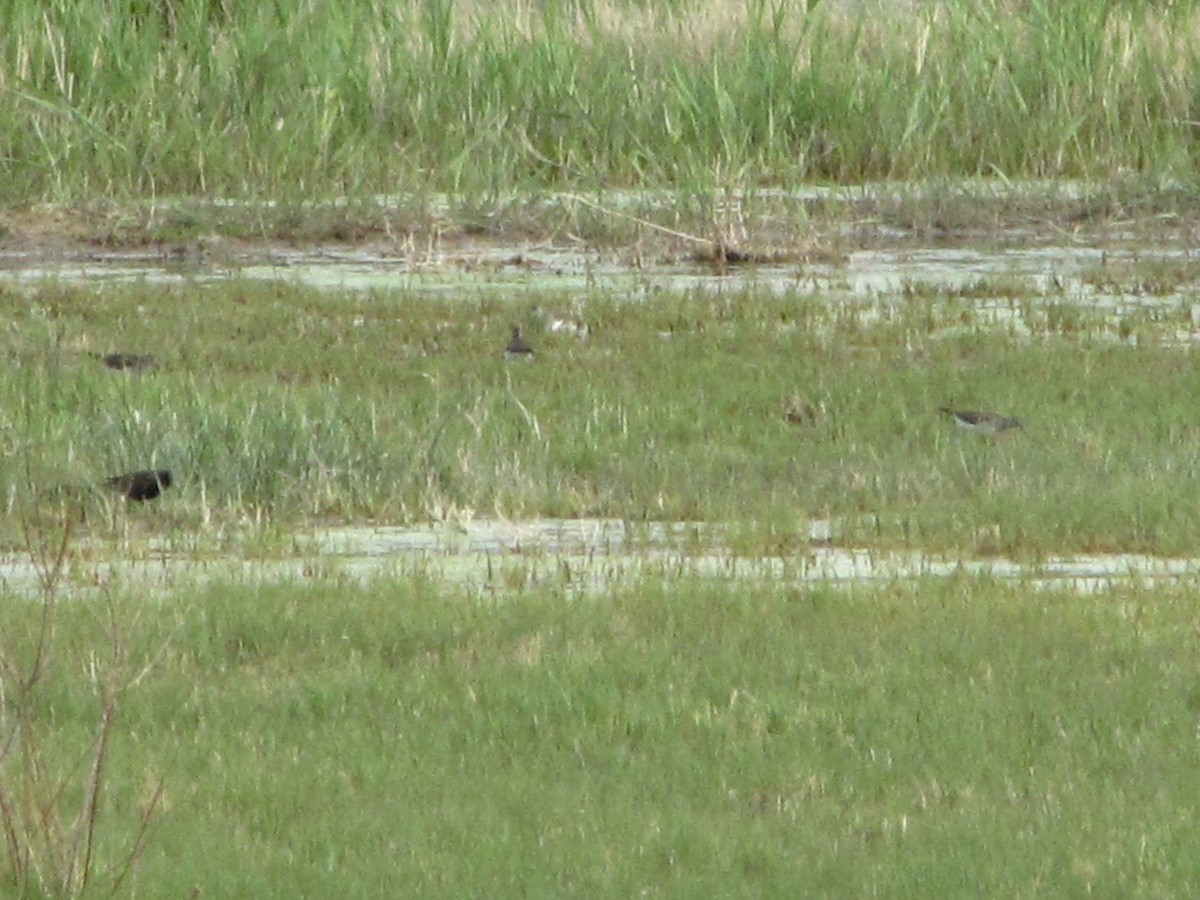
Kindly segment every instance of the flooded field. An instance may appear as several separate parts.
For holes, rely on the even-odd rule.
[[[401,0],[383,3],[170,0],[64,3],[5,4],[0,226],[0,895],[28,897],[715,897],[1200,896],[1197,817],[1200,542],[1200,181],[1197,177],[1198,6],[1180,3],[718,2]]]
[[[1193,773],[1200,768],[1196,594],[1200,584],[1200,260],[1200,196],[1189,182],[1012,185],[1005,181],[866,188],[507,197],[467,184],[456,202],[312,203],[307,181],[279,190],[256,165],[237,179],[292,204],[213,203],[128,193],[86,154],[130,111],[207,107],[226,120],[198,157],[165,134],[122,147],[121,169],[216,161],[239,132],[264,136],[256,161],[321,147],[313,176],[335,176],[337,134],[357,108],[377,122],[409,108],[413,83],[453,101],[442,121],[461,122],[450,64],[436,78],[386,83],[387,98],[365,106],[328,78],[280,80],[303,90],[267,129],[240,129],[237,97],[120,105],[91,121],[82,110],[94,80],[15,84],[18,105],[36,106],[42,178],[76,165],[92,191],[145,200],[0,212],[0,805],[6,836],[0,879],[40,895],[245,896],[955,896],[963,893],[1074,896],[1106,883],[1124,895],[1195,896]],[[862,93],[817,114],[861,134],[807,139],[836,176],[895,170],[888,154],[957,148],[973,166],[1067,168],[1017,147],[1023,129],[959,131],[937,91],[960,80],[964,62],[922,72],[925,42],[900,57],[923,86],[898,117],[937,107],[937,132],[860,114]],[[1070,118],[1055,145],[1089,157],[1108,154],[1070,98],[1104,98],[1103,121],[1134,119],[1156,134],[1195,117],[1150,84],[1140,105],[1110,91],[1142,71],[1124,52],[1105,82],[1086,30],[1034,8],[1031,19],[1067,31],[1085,77],[1043,92]],[[542,176],[566,186],[597,147],[595,108],[535,77],[501,116],[450,153],[466,169],[495,131],[529,140],[531,123],[577,107],[589,134]],[[710,93],[724,76],[706,49],[688,53],[712,78],[687,106],[745,112],[783,87],[771,70],[809,68],[792,100],[845,80],[836,56],[755,55],[732,107]],[[314,3],[243,56],[208,27],[190,47],[260,75],[298,40],[353,60],[378,60],[380,48],[316,26]],[[1034,96],[1003,54],[1045,42],[1010,33],[985,62],[987,97]],[[974,7],[948,19],[936,3],[917,18],[957,33],[997,31]],[[873,93],[901,70],[879,69],[878,21],[857,17]],[[179,94],[173,55],[146,30],[156,82]],[[66,43],[36,60],[111,63],[104,39],[71,56]],[[1163,22],[1155,58],[1178,60],[1187,32]],[[162,4],[199,23],[231,4]],[[660,121],[663,110],[614,93],[615,108]],[[57,144],[47,128],[79,120],[95,132]],[[510,180],[529,157],[534,145],[495,157]],[[784,4],[748,4],[764,37]],[[641,155],[621,121],[607,132],[639,168]],[[379,154],[343,160],[348,191]],[[546,45],[567,61],[600,34]],[[425,3],[431,28],[462,4]],[[683,186],[696,176],[666,160],[660,174]],[[325,136],[294,116],[322,106]],[[1185,165],[1190,135],[1169,149]],[[538,70],[511,58],[521,80]]]
[[[1115,243],[1109,247],[1067,245],[986,249],[967,247],[908,247],[851,251],[837,258],[720,266],[688,260],[631,264],[614,254],[592,254],[556,247],[491,246],[465,252],[397,256],[378,251],[335,248],[218,254],[91,252],[86,259],[66,258],[53,264],[0,250],[0,283],[29,284],[47,281],[96,284],[130,282],[182,285],[248,279],[304,285],[340,292],[403,289],[439,297],[451,292],[500,295],[515,300],[530,294],[601,290],[621,299],[646,302],[663,290],[798,292],[834,303],[887,306],[902,302],[915,291],[958,295],[971,288],[974,300],[994,306],[1023,291],[1054,301],[1079,304],[1117,314],[1140,308],[1200,302],[1200,266],[1193,248]],[[1136,273],[1156,270],[1170,276],[1166,283]]]
[[[590,249],[571,242],[468,239],[419,245],[321,245],[298,248],[213,241],[111,249],[75,245],[50,251],[0,247],[0,286],[32,293],[49,285],[83,287],[105,297],[128,288],[141,291],[236,290],[263,284],[315,290],[334,312],[344,302],[347,318],[326,320],[340,346],[346,329],[369,325],[372,306],[426,298],[452,320],[455,303],[512,311],[546,339],[589,341],[598,300],[618,319],[622,307],[653,311],[661,301],[679,308],[728,297],[780,306],[777,323],[752,321],[752,328],[831,334],[834,341],[857,340],[855,329],[896,326],[906,367],[920,364],[939,335],[999,335],[1018,342],[1051,327],[1066,342],[1079,327],[1094,340],[1134,346],[1151,334],[1155,345],[1188,348],[1200,337],[1200,267],[1186,239],[1148,240],[1144,233],[1113,227],[1091,232],[1004,230],[985,235],[932,233],[861,223],[845,225],[826,251],[788,249],[738,256],[677,241],[644,250]],[[729,536],[739,525],[671,520],[660,496],[658,520],[632,526],[629,519],[584,515],[574,518],[530,513],[509,519],[470,514],[448,526],[429,513],[435,524],[300,526],[274,558],[193,559],[153,535],[135,549],[103,540],[81,553],[71,579],[77,586],[131,579],[166,588],[179,581],[231,578],[365,577],[398,570],[495,591],[554,578],[585,591],[635,576],[681,573],[843,583],[974,574],[1088,591],[1130,579],[1191,579],[1198,563],[1188,555],[1141,552],[1144,540],[1127,552],[1018,552],[1018,563],[984,538],[975,553],[895,547],[895,539],[863,542],[864,528],[842,529],[848,517],[798,517],[785,550],[748,551]],[[1016,467],[1009,450],[965,445],[948,448],[950,465],[974,490],[995,480],[998,465]],[[848,446],[832,429],[835,385],[787,399],[787,420]],[[0,583],[25,591],[37,582],[28,561],[15,554],[0,565]],[[454,324],[438,318],[433,335],[397,348],[409,357],[443,353],[440,334]],[[346,469],[320,455],[294,469],[296,479],[322,472],[326,491]],[[505,389],[538,441],[549,444],[538,418],[514,392],[510,371],[503,373]],[[846,492],[873,482],[858,463],[845,463]],[[480,436],[483,393],[461,413]],[[1041,433],[1020,436],[1026,446],[1050,439],[1044,415]],[[1080,434],[1081,453],[1095,455],[1095,438]],[[869,464],[883,464],[878,452],[858,443]],[[433,450],[446,420],[431,425]],[[914,331],[926,314],[931,337]],[[999,530],[985,517],[977,534]],[[677,336],[673,323],[657,336]]]

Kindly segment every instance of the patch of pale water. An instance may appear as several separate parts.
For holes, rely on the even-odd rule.
[[[137,556],[78,554],[70,561],[63,583],[65,592],[82,596],[108,586],[133,586],[164,598],[176,591],[207,584],[292,582],[310,580],[367,582],[383,578],[422,578],[482,593],[508,593],[551,584],[571,593],[594,594],[646,579],[711,578],[776,581],[798,586],[859,586],[917,578],[943,578],[963,575],[1018,582],[1033,589],[1056,588],[1090,593],[1116,586],[1196,582],[1200,577],[1200,559],[1167,559],[1131,554],[1052,557],[1034,565],[1002,559],[956,559],[920,552],[846,548],[830,546],[831,522],[819,520],[807,524],[808,545],[791,555],[750,558],[736,553],[726,544],[724,527],[697,523],[628,523],[617,520],[474,521],[452,525],[371,528],[358,526],[325,529],[294,536],[293,556],[262,560],[235,554],[212,560],[175,554],[164,546],[143,548]],[[0,590],[35,597],[39,588],[38,571],[27,557],[0,558]]]
[[[560,248],[510,246],[484,249],[468,258],[435,251],[399,257],[366,250],[276,251],[236,260],[182,262],[168,257],[124,253],[96,255],[86,261],[68,260],[54,265],[0,252],[0,283],[32,285],[49,280],[77,283],[136,282],[159,284],[187,284],[239,279],[277,281],[343,292],[401,289],[434,297],[453,295],[564,293],[585,296],[596,291],[632,302],[650,302],[662,291],[724,292],[750,290],[824,297],[831,302],[887,310],[914,294],[951,296],[967,290],[976,306],[994,311],[1000,323],[1017,313],[1009,296],[988,296],[990,281],[1002,282],[992,289],[1003,295],[1021,291],[1037,301],[1079,306],[1114,315],[1188,304],[1200,315],[1200,268],[1189,251],[1166,247],[1132,247],[1102,250],[1094,247],[905,248],[855,251],[840,261],[792,262],[728,267],[719,271],[710,264],[693,262],[645,263]],[[1095,285],[1097,271],[1150,263],[1175,265],[1178,282],[1168,291],[1117,290]]]

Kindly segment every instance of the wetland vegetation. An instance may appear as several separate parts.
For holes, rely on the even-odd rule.
[[[1176,555],[1191,549],[1200,488],[1195,400],[1200,388],[1190,354],[1197,330],[1190,300],[1116,315],[1019,295],[1002,279],[995,302],[979,301],[980,282],[958,294],[909,284],[895,304],[856,306],[803,291],[762,292],[748,286],[656,292],[652,301],[545,291],[511,297],[395,290],[351,294],[237,279],[181,288],[136,284],[0,290],[13,358],[0,409],[8,547],[22,542],[21,519],[58,513],[56,485],[94,486],[116,472],[170,467],[178,487],[154,510],[131,510],[118,521],[144,520],[194,546],[195,535],[267,520],[286,530],[336,522],[406,523],[461,518],[591,517],[741,523],[749,556],[801,549],[809,518],[833,518],[839,543],[1023,556],[1110,550]],[[962,432],[936,410],[944,403],[1020,416],[1026,428],[991,439]],[[151,372],[113,372],[89,353],[153,349],[158,366]],[[112,525],[112,494],[69,493],[101,535]],[[510,361],[504,352],[514,320],[538,350],[531,361]],[[572,318],[588,333],[551,329]]]
[[[1174,272],[1182,299],[1090,310],[1002,275],[952,288],[911,281],[874,303],[805,288],[757,290],[751,281],[635,292],[329,290],[236,277],[174,286],[143,282],[11,284],[0,291],[9,349],[0,405],[6,550],[29,547],[46,577],[44,607],[14,592],[0,606],[0,660],[6,685],[0,811],[9,835],[6,879],[24,897],[126,890],[230,896],[422,894],[747,894],[1067,893],[1104,882],[1133,894],[1190,893],[1197,885],[1186,777],[1195,768],[1195,620],[1190,587],[1118,587],[1098,599],[964,577],[836,588],[757,578],[641,577],[581,595],[565,577],[531,582],[508,560],[497,592],[445,585],[419,575],[354,582],[317,563],[277,583],[147,588],[96,572],[61,597],[56,535],[68,562],[134,553],[211,558],[249,528],[266,557],[288,552],[290,534],[325,522],[469,522],[472,517],[600,516],[727,523],[728,548],[752,558],[804,555],[809,517],[830,516],[837,544],[1032,559],[1071,549],[1189,553],[1197,506],[1193,291],[1187,271],[1149,263],[1157,279]],[[141,467],[171,467],[173,488],[153,504],[129,504],[102,485],[108,475]],[[962,432],[936,410],[944,402],[1018,413],[1026,427],[995,439]],[[153,351],[156,367],[112,370],[95,353]],[[1104,289],[1143,283],[1147,272],[1135,262],[1113,266]],[[514,320],[536,350],[530,362],[504,356]]]
[[[688,523],[677,551],[702,554],[709,536],[745,559],[802,560],[810,544],[1026,561],[1086,551],[1194,557],[1200,503],[1197,338],[1195,97],[1200,96],[1200,12],[1176,2],[810,2],[291,2],[13,0],[0,17],[0,256],[29,273],[0,280],[0,553],[31,560],[41,596],[0,584],[0,894],[7,896],[693,896],[1196,895],[1197,664],[1194,584],[1126,584],[1091,597],[966,575],[837,586],[762,576],[638,575],[583,592],[570,576],[530,578],[519,552],[503,556],[489,585],[460,586],[413,571],[355,581],[317,558],[267,584],[122,581],[104,560],[288,556],[297,534],[322,526],[598,517],[623,520],[635,555],[639,523]],[[1051,261],[1034,278],[991,270],[960,281],[850,282],[850,255],[975,247],[1088,247],[1091,261],[1065,278]],[[319,288],[249,270],[283,249],[317,247],[394,260],[397,278],[363,290]],[[178,267],[170,280],[54,277],[55,266],[129,253]],[[1024,428],[992,438],[955,429],[939,405],[1019,416]],[[162,498],[133,504],[105,485],[114,475],[161,468],[173,474]],[[505,358],[514,324],[535,350],[532,361]],[[580,277],[557,277],[562,247],[585,259]]]
[[[1166,2],[1047,2],[813,3],[599,0],[481,4],[448,0],[243,5],[213,0],[87,4],[19,0],[8,5],[0,38],[0,203],[21,208],[40,202],[77,205],[85,230],[99,216],[120,231],[146,220],[177,235],[204,234],[212,218],[180,211],[167,199],[262,200],[239,226],[255,236],[322,234],[341,239],[445,227],[438,214],[446,197],[461,227],[519,233],[531,196],[573,190],[600,200],[613,188],[668,189],[663,225],[680,216],[723,227],[712,192],[875,180],[1124,178],[1162,188],[1170,178],[1194,194],[1199,12],[1190,4]],[[341,198],[347,205],[326,232],[312,219],[310,203]],[[405,213],[390,219],[370,200],[389,194]],[[106,217],[113,200],[134,208]]]
[[[990,581],[953,578],[844,589],[725,581],[653,580],[583,599],[550,586],[486,598],[415,578],[354,586],[300,581],[256,588],[221,583],[149,604],[137,588],[111,594],[112,620],[124,622],[118,671],[122,703],[100,809],[94,880],[101,895],[153,809],[138,872],[139,895],[253,897],[296,896],[686,896],[715,891],[724,896],[977,895],[1062,896],[1110,888],[1128,896],[1191,895],[1200,887],[1194,796],[1198,662],[1194,594],[1190,589],[1117,589],[1101,597],[1027,590]],[[82,603],[60,606],[53,668],[29,699],[44,770],[74,771],[93,733],[97,693],[84,672],[105,671],[108,622]],[[37,604],[5,603],[0,610],[9,661],[29,655],[40,624]]]

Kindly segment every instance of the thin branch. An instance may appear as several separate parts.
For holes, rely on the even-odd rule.
[[[603,206],[582,196],[574,194],[564,194],[563,198],[575,201],[607,215],[624,219],[669,236],[707,246],[712,246],[714,241],[691,234],[671,229],[639,217]]]
[[[134,867],[144,851],[149,836],[151,820],[162,800],[165,790],[165,778],[159,777],[154,790],[141,818],[140,826],[132,847],[114,881],[109,896],[115,897],[124,881]]]
[[[76,833],[76,845],[72,851],[72,864],[78,859],[78,839],[82,836],[84,840],[79,893],[82,894],[86,889],[92,869],[92,856],[99,801],[103,786],[103,776],[112,725],[116,709],[115,701],[110,698],[104,705],[94,759],[85,794],[81,817],[82,831]]]

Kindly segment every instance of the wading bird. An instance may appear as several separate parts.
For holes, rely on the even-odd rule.
[[[142,502],[157,498],[161,492],[172,485],[172,472],[168,469],[142,470],[106,478],[105,485],[124,495],[128,500]]]
[[[511,358],[532,358],[533,352],[533,348],[524,339],[521,335],[520,327],[517,325],[512,325],[511,337],[506,349],[506,357]]]
[[[91,353],[92,357],[101,361],[107,368],[115,370],[146,371],[156,368],[157,364],[155,356],[148,354],[112,353],[105,354]]]
[[[966,410],[956,410],[946,406],[940,406],[939,411],[952,417],[960,428],[982,434],[993,435],[1006,431],[1023,427],[1021,421],[1016,418],[1003,416],[994,412]]]

